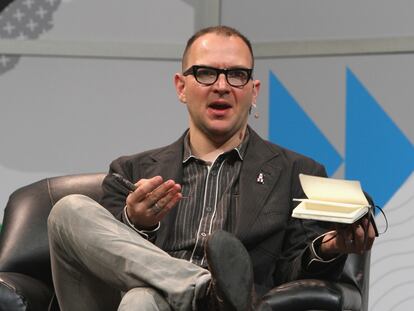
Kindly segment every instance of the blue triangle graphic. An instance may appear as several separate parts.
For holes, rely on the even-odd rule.
[[[339,154],[322,133],[278,79],[274,73],[270,71],[269,74],[269,140],[310,157],[325,165],[328,175],[333,175],[343,161]]]
[[[348,67],[347,69],[346,80],[347,84],[346,99],[346,154],[345,175],[346,179],[356,179],[360,180],[364,189],[372,195],[377,205],[384,206],[414,170],[414,148],[412,144],[370,94]]]

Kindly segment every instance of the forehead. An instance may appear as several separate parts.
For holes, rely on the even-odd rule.
[[[193,43],[189,50],[185,61],[185,65],[187,68],[193,65],[208,65],[222,68],[235,66],[250,67],[252,66],[252,57],[249,49],[245,42],[240,37],[234,36],[226,36],[213,33],[209,33],[198,38]]]

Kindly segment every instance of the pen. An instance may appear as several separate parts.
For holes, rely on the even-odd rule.
[[[116,182],[125,188],[129,191],[133,192],[135,191],[137,187],[131,182],[121,175],[117,173],[112,173],[111,175],[113,176]]]

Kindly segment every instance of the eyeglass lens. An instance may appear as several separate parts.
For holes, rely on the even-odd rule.
[[[213,68],[200,67],[196,69],[195,76],[196,80],[200,83],[209,85],[216,82],[220,73],[223,72],[225,73],[227,82],[233,86],[243,86],[248,83],[249,78],[249,74],[248,70],[242,69],[237,69],[221,70]]]

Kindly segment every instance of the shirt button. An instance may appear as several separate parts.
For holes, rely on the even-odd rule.
[[[217,171],[216,170],[212,170],[211,173],[211,175],[216,176],[217,175]]]
[[[212,210],[213,209],[209,206],[207,206],[206,209],[207,212],[211,212]]]
[[[203,231],[200,235],[203,237],[206,237],[208,235],[204,232]]]

